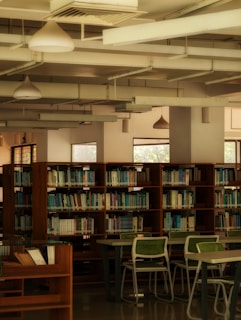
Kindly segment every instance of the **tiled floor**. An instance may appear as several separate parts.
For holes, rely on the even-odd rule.
[[[120,302],[106,301],[104,293],[104,288],[101,286],[94,286],[92,285],[88,287],[80,287],[74,289],[73,320],[185,320],[189,318],[186,315],[186,308],[187,304],[185,301],[181,301],[177,299],[172,303],[166,303],[155,300],[154,296],[148,293],[147,293],[138,306],[124,302]],[[24,320],[50,320],[46,312],[34,312],[24,316]],[[198,296],[194,299],[193,306],[193,315],[197,316],[201,314],[199,313],[200,301],[200,296]],[[209,319],[214,320],[223,319],[217,316],[213,313],[213,303],[214,301],[211,297],[209,301],[210,314]],[[223,303],[220,300],[220,305]]]

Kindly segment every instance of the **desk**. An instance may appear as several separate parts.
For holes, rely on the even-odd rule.
[[[133,239],[99,239],[95,242],[102,245],[102,250],[104,267],[104,271],[105,291],[106,299],[111,300],[111,291],[110,278],[109,257],[108,252],[111,247],[114,248],[115,271],[115,278],[114,299],[115,301],[119,301],[121,300],[120,296],[121,282],[121,248],[124,246],[132,246],[132,243]],[[173,238],[168,240],[168,244],[170,245],[175,244],[184,244],[185,242],[185,238]]]
[[[105,291],[106,299],[109,300],[111,299],[111,291],[109,265],[109,259],[108,252],[110,247],[114,247],[115,271],[115,290],[114,288],[115,295],[114,297],[115,301],[121,301],[120,295],[121,283],[121,248],[124,246],[132,246],[132,240],[130,239],[122,239],[124,240],[116,239],[100,239],[96,241],[96,242],[102,245],[102,250],[104,267],[104,271]]]
[[[102,245],[102,249],[104,268],[104,273],[105,289],[106,299],[111,299],[111,291],[109,267],[109,259],[108,252],[111,247],[114,248],[115,270],[115,287],[114,291],[116,296],[114,297],[115,301],[120,301],[121,272],[121,248],[124,246],[132,246],[132,239],[99,239],[95,242]],[[224,243],[241,243],[241,237],[231,237],[227,238],[223,237],[225,238],[220,238],[220,241]],[[168,245],[185,244],[185,238],[181,238],[170,238],[168,241]]]
[[[235,282],[233,291],[232,296],[230,308],[230,320],[234,320],[235,318],[236,307],[238,296],[240,286],[241,276],[241,250],[225,250],[227,251],[210,252],[190,254],[189,259],[202,262],[202,301],[201,299],[202,307],[202,319],[207,320],[208,318],[207,309],[208,311],[208,304],[207,271],[207,264],[214,264],[234,262],[238,262],[237,265],[235,275]]]

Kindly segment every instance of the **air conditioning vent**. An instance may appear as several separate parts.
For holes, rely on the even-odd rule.
[[[112,26],[116,25],[122,22],[138,16],[144,12],[137,11],[137,7],[133,5],[112,5],[108,3],[111,1],[95,1],[95,4],[91,1],[58,1],[55,0],[51,2],[51,14],[46,17],[57,22],[74,23],[91,25]],[[133,3],[133,0],[128,2]]]

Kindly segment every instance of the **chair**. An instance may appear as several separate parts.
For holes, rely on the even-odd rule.
[[[226,309],[228,305],[228,300],[224,281],[223,280],[224,278],[222,277],[224,268],[225,268],[225,264],[222,264],[219,269],[220,273],[218,277],[213,277],[213,276],[207,279],[207,283],[217,285],[216,296],[215,294],[214,310],[217,315],[219,315],[223,316],[224,312],[218,310],[218,305],[220,289],[222,289],[223,297],[224,304]],[[201,283],[201,278],[199,278],[200,273],[202,264],[199,262],[196,269],[196,272],[189,298],[187,308],[187,315],[189,319],[197,320],[201,320],[201,318],[192,316],[191,313],[191,308],[194,295],[196,287],[196,285]],[[201,242],[196,244],[197,250],[199,252],[214,252],[221,251],[225,250],[225,249],[222,243],[218,242]]]
[[[184,294],[184,275],[183,273],[185,270],[186,274],[188,297],[189,297],[191,291],[190,286],[190,272],[192,271],[196,271],[197,265],[199,264],[195,261],[191,260],[188,259],[188,256],[192,253],[197,253],[197,249],[196,244],[200,242],[217,242],[219,239],[219,235],[189,235],[191,236],[187,236],[185,241],[184,248],[184,259],[179,261],[173,261],[174,268],[173,273],[173,288],[174,288],[176,277],[177,269],[180,269],[181,273],[181,294]],[[210,266],[210,269],[217,269],[217,266]]]
[[[129,299],[124,298],[124,287],[125,283],[126,271],[128,270],[132,272],[133,289],[134,301],[137,304],[139,300],[139,294],[137,274],[140,273],[154,273],[154,296],[158,299],[169,301],[173,301],[174,297],[172,283],[167,246],[168,241],[168,237],[165,236],[161,237],[138,237],[134,238],[131,253],[132,257],[131,261],[124,262],[123,265],[124,266],[122,278],[121,289],[121,298],[126,301],[133,302]],[[157,274],[161,272],[164,274],[164,283],[165,281],[165,276],[167,277],[169,285],[169,289],[170,295],[162,296],[158,293],[157,286]],[[142,259],[144,260],[137,260]]]
[[[120,233],[120,239],[134,239],[136,237],[152,237],[152,234],[150,232],[146,232],[143,231],[139,232],[124,232]],[[125,258],[124,257],[124,253],[125,253],[130,256],[131,254],[131,249],[128,245],[128,247],[122,247],[121,250],[121,259]]]
[[[200,232],[196,231],[179,231],[173,230],[169,232],[169,239],[178,238],[185,238],[190,235],[200,235]],[[173,245],[169,245],[169,256],[171,261],[173,251],[174,252],[175,256],[180,257],[180,256],[183,257],[184,248],[184,244],[171,244]]]

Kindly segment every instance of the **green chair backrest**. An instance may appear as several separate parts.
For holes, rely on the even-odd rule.
[[[191,235],[186,238],[186,240],[184,248],[184,252],[185,254],[192,253],[197,253],[197,243],[206,242],[215,242],[219,241],[219,235],[201,235],[195,236],[197,235]]]
[[[124,233],[120,233],[120,239],[134,239],[136,237],[150,237],[153,235],[149,232],[122,232]]]
[[[132,249],[132,256],[134,259],[139,258],[156,258],[160,257],[167,256],[167,246],[168,238],[164,236],[162,237],[138,237],[134,238]]]
[[[226,236],[229,237],[241,237],[241,230],[227,230],[226,232]],[[228,245],[229,249],[239,249],[241,248],[241,244],[239,243],[231,243],[229,244]]]
[[[201,233],[197,231],[170,231],[169,234],[169,238],[186,238],[187,236],[194,235],[198,235]],[[184,244],[174,244],[169,246],[169,255],[183,256],[184,250]]]
[[[241,230],[227,230],[226,233],[227,237],[238,236],[236,237],[241,236]]]
[[[198,235],[201,233],[197,231],[170,231],[169,234],[169,238],[185,238],[190,235]]]
[[[210,252],[223,251],[225,250],[224,245],[220,242],[200,242],[196,244],[197,250],[199,252]]]

